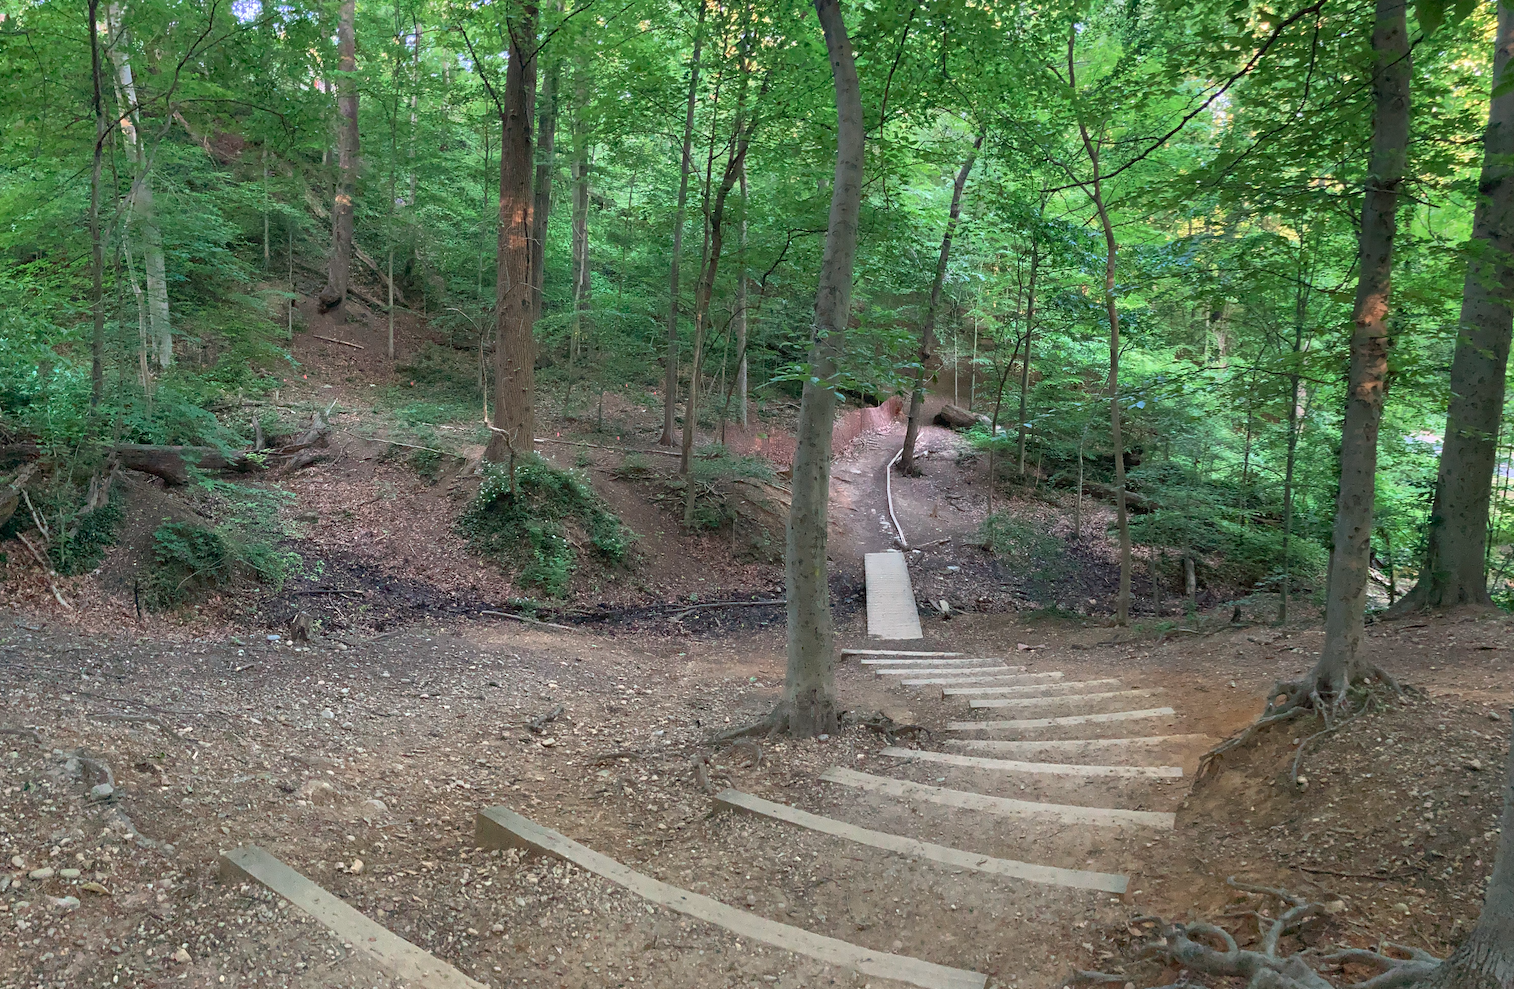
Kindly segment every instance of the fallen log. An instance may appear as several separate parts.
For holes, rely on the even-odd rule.
[[[181,486],[189,483],[189,469],[195,467],[204,470],[225,470],[248,471],[253,466],[246,456],[239,454],[228,457],[215,447],[141,444],[123,444],[115,447],[114,451],[121,467],[161,477],[168,485]]]
[[[934,424],[955,429],[967,429],[979,424],[986,426],[991,425],[991,419],[985,415],[973,413],[952,404],[948,403],[936,415],[932,420]]]

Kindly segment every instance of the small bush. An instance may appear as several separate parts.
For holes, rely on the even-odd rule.
[[[409,459],[410,465],[417,475],[430,484],[435,484],[439,478],[441,459],[442,455],[433,450],[418,450]]]
[[[103,559],[107,548],[115,542],[117,528],[124,515],[120,497],[113,495],[105,504],[93,510],[78,513],[53,542],[50,551],[53,563],[60,574],[67,576],[89,572],[99,566]]]
[[[488,465],[477,497],[457,523],[473,551],[519,569],[521,584],[537,587],[549,596],[560,597],[567,592],[577,561],[577,551],[568,531],[569,522],[581,529],[598,557],[612,565],[624,563],[634,536],[581,478],[532,456],[516,468],[516,493],[512,495],[508,468],[500,465]]]
[[[154,558],[144,586],[147,603],[155,609],[167,609],[201,599],[210,593],[227,590],[244,581],[282,586],[291,560],[265,541],[243,541],[226,528],[213,528],[189,522],[170,522],[154,531]]]
[[[713,444],[697,451],[691,465],[691,472],[695,481],[710,484],[720,481],[747,478],[770,482],[776,478],[776,472],[772,463],[759,455],[734,455],[722,444]]]

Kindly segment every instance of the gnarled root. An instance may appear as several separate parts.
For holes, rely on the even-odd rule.
[[[1242,883],[1231,877],[1227,884],[1240,891],[1275,898],[1287,907],[1277,918],[1269,918],[1256,911],[1247,912],[1258,924],[1261,939],[1255,949],[1241,949],[1232,933],[1213,923],[1172,923],[1159,930],[1159,937],[1144,949],[1141,956],[1180,968],[1180,984],[1189,973],[1245,979],[1247,989],[1337,989],[1317,968],[1340,970],[1346,963],[1371,964],[1380,970],[1372,978],[1349,985],[1345,989],[1401,989],[1426,977],[1441,963],[1438,958],[1417,949],[1385,943],[1379,947],[1405,953],[1403,959],[1379,950],[1351,948],[1325,952],[1308,949],[1289,955],[1281,954],[1280,941],[1314,916],[1331,912],[1329,904],[1313,902],[1285,890]]]
[[[1265,728],[1306,715],[1318,715],[1323,721],[1323,729],[1311,735],[1300,744],[1292,768],[1292,777],[1296,783],[1302,757],[1309,744],[1316,739],[1333,732],[1360,715],[1376,710],[1383,704],[1384,690],[1395,699],[1416,691],[1399,684],[1393,677],[1375,665],[1362,664],[1344,684],[1334,684],[1319,675],[1318,671],[1299,681],[1276,681],[1268,694],[1267,705],[1259,718],[1240,732],[1211,749],[1201,758],[1195,777],[1196,785],[1212,775],[1224,755],[1246,745]]]

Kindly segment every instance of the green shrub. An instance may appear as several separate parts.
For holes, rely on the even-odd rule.
[[[749,478],[769,482],[775,479],[776,473],[772,462],[759,455],[734,455],[722,444],[713,444],[697,451],[691,465],[691,472],[695,481],[710,484],[718,481]]]
[[[103,559],[107,548],[115,542],[117,528],[124,515],[120,497],[113,494],[105,504],[91,511],[84,511],[75,516],[53,542],[50,551],[53,563],[60,574],[67,576],[89,572],[99,566]]]
[[[280,553],[267,541],[244,541],[226,527],[209,527],[190,522],[169,522],[158,528],[153,535],[153,561],[145,581],[145,597],[151,608],[166,609],[201,599],[210,593],[227,590],[241,582],[261,583],[281,587],[289,571],[290,557]]]
[[[457,523],[473,551],[518,569],[522,585],[537,587],[550,596],[559,597],[567,592],[578,556],[567,529],[569,522],[582,529],[597,556],[611,565],[624,563],[634,536],[604,504],[584,480],[570,472],[557,469],[538,458],[530,456],[515,471],[516,492],[512,494],[508,468],[500,465],[488,465],[477,497]]]

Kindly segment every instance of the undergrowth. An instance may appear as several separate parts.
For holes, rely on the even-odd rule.
[[[624,563],[634,536],[581,478],[532,456],[516,467],[514,494],[508,469],[501,465],[488,465],[477,497],[459,518],[458,527],[474,552],[518,570],[521,585],[538,588],[551,597],[565,596],[579,560],[573,529],[581,530],[596,556],[611,566]]]
[[[1004,512],[995,512],[984,520],[979,529],[979,536],[984,546],[996,556],[1017,568],[1024,576],[1044,580],[1051,580],[1063,575],[1068,568],[1066,549],[1064,541]]]
[[[279,540],[300,534],[281,520],[281,508],[294,497],[280,490],[210,480],[202,483],[198,492],[204,511],[213,519],[209,524],[187,521],[165,523],[153,532],[153,557],[142,586],[145,603],[159,611],[193,603],[209,596],[253,583],[279,589],[288,578],[307,570],[299,554],[278,549]]]

